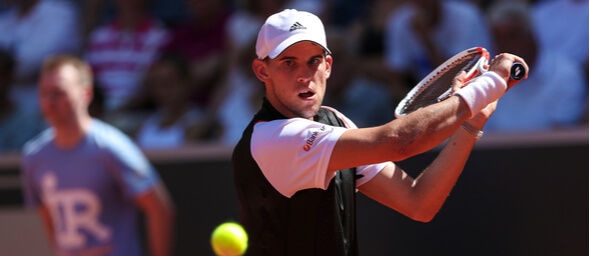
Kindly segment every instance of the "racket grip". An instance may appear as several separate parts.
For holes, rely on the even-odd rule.
[[[526,72],[525,73],[525,68],[523,64],[519,62],[514,62],[511,67],[510,72],[510,79],[513,80],[519,80],[523,78]]]

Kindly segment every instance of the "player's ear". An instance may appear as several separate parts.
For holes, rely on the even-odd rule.
[[[331,55],[326,55],[325,60],[326,58],[326,78],[329,78],[331,74],[333,59]]]
[[[270,80],[270,76],[268,72],[267,64],[268,63],[264,61],[259,59],[255,59],[252,64],[252,66],[253,70],[257,77],[257,78],[263,82]]]

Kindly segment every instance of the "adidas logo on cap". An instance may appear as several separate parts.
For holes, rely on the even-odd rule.
[[[264,59],[268,57],[273,60],[289,47],[299,42],[306,41],[313,42],[322,47],[328,53],[330,52],[327,47],[325,31],[322,21],[315,15],[311,13],[302,11],[298,11],[294,9],[287,9],[269,16],[259,31],[256,43],[256,52],[258,59]]]
[[[296,22],[290,27],[289,32],[291,32],[295,30],[302,29],[307,29],[307,28],[298,22]]]

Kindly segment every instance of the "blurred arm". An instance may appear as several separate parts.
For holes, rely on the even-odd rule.
[[[172,244],[173,240],[174,208],[170,199],[167,191],[162,183],[160,183],[151,190],[135,199],[135,202],[145,215],[146,217],[148,238],[150,250],[152,256],[160,256],[171,255]]]
[[[55,244],[54,229],[51,218],[49,210],[45,205],[41,204],[40,204],[38,208],[38,210],[39,216],[43,225],[49,244],[50,247],[52,251],[55,251]]]

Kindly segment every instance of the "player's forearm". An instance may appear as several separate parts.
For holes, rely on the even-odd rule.
[[[334,171],[359,166],[389,161],[400,161],[429,150],[440,144],[456,131],[463,122],[471,115],[468,106],[459,96],[454,96],[442,102],[426,107],[382,126],[362,129],[349,129],[339,139],[333,150],[328,171]]]
[[[463,170],[465,164],[475,143],[476,139],[471,135],[463,130],[458,129],[449,140],[446,145],[433,162],[415,181],[414,191],[420,202],[420,215],[419,220],[427,222],[433,218],[442,206],[455,184]]]
[[[397,155],[392,159],[387,160],[398,161],[428,151],[441,143],[454,133],[461,124],[469,118],[470,112],[465,102],[459,97],[452,97],[443,102],[418,110],[402,118],[394,120],[384,127],[387,140],[395,149]]]

